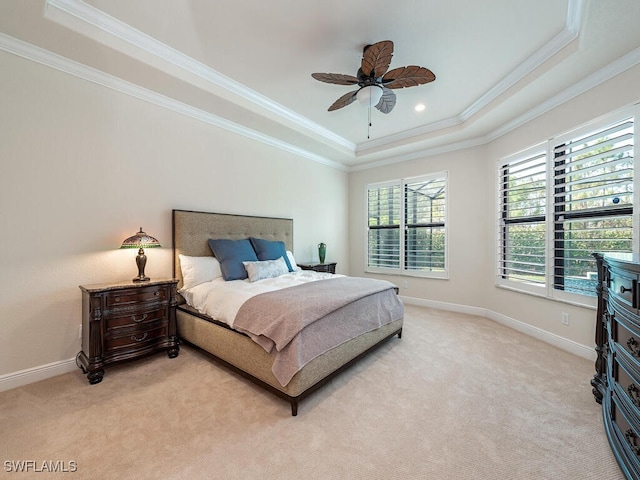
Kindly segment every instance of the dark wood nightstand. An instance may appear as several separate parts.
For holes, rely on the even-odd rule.
[[[298,264],[298,266],[304,270],[313,270],[317,272],[325,272],[335,274],[337,262],[331,263],[306,263]]]
[[[102,381],[106,365],[143,356],[161,350],[166,350],[170,358],[176,357],[179,352],[175,311],[177,303],[176,290],[178,279],[163,279],[136,283],[131,281],[114,284],[99,284],[80,286],[82,293],[82,350],[77,357],[78,366],[85,372],[91,385]]]

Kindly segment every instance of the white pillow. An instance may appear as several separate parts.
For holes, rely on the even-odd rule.
[[[182,289],[187,290],[202,283],[209,282],[217,278],[222,276],[219,260],[212,256],[204,256],[198,257],[192,256],[188,256],[180,254],[179,257],[183,280],[183,285]]]
[[[287,250],[286,253],[290,264],[293,271],[299,271],[302,269],[301,268],[297,266],[293,253],[291,251]]]
[[[281,275],[289,273],[288,267],[283,257],[279,257],[278,259],[274,260],[251,262],[242,262],[247,272],[250,283],[258,280],[277,277]]]

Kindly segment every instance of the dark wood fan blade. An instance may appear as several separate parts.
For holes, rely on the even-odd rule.
[[[391,90],[387,88],[383,87],[383,95],[378,103],[375,107],[381,112],[386,114],[390,112],[395,107],[396,101],[396,97],[395,93]]]
[[[388,70],[393,54],[393,42],[388,40],[379,42],[364,48],[363,55],[361,65],[361,71],[367,76],[377,78],[383,75]]]
[[[326,73],[313,73],[312,76],[315,79],[319,81],[332,84],[345,85],[353,85],[358,83],[358,79],[353,76],[344,74]]]
[[[434,81],[436,77],[430,70],[424,67],[416,66],[408,66],[406,67],[400,67],[387,72],[383,77],[382,82],[385,87],[392,89],[399,88],[403,88],[420,85]]]
[[[356,95],[357,91],[350,92],[342,96],[338,99],[329,107],[328,111],[333,111],[344,107],[352,103],[356,99]]]

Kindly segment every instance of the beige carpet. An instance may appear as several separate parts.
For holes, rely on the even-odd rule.
[[[78,371],[0,394],[0,477],[14,478],[151,479],[432,479],[436,480],[541,479],[623,479],[606,440],[600,410],[591,393],[592,363],[482,318],[408,306],[403,339],[395,338],[301,403],[298,417],[291,417],[289,405],[219,366],[198,350],[185,346],[175,360],[160,354],[130,364],[108,368],[103,383],[91,387]],[[76,473],[7,473],[7,462],[33,460],[41,470],[42,462],[75,462]]]

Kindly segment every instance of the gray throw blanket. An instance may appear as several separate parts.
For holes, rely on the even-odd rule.
[[[274,354],[273,374],[284,387],[296,372],[315,357],[355,337],[403,317],[403,306],[394,291],[394,285],[389,282],[375,279],[351,277],[342,277],[313,282],[255,296],[245,302],[240,308],[234,321],[234,329],[245,333],[268,352]]]

